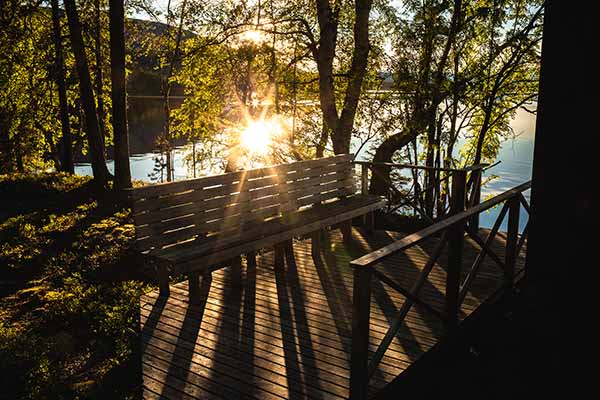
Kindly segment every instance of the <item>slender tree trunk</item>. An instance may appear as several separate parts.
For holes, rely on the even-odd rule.
[[[273,95],[275,110],[275,114],[280,114],[279,88],[278,84],[277,75],[277,60],[276,49],[277,31],[277,27],[278,26],[274,25],[274,30],[272,38],[272,42],[270,54],[270,62],[269,77],[270,83],[273,89]],[[274,5],[271,1],[271,19],[275,21],[274,9]]]
[[[58,0],[51,0],[54,45],[55,49],[55,80],[58,88],[59,108],[59,115],[61,123],[62,139],[61,169],[66,172],[70,173],[74,173],[73,151],[72,144],[72,139],[69,120],[69,112],[67,98],[65,79],[65,72],[60,21],[60,13]]]
[[[462,11],[462,0],[455,0],[450,29],[434,78],[432,87],[430,82],[432,58],[434,52],[433,31],[434,16],[428,17],[426,34],[419,74],[419,80],[414,99],[414,109],[409,123],[408,132],[403,131],[389,138],[381,144],[385,148],[377,149],[374,160],[382,162],[391,162],[394,153],[415,139],[428,127],[429,147],[435,142],[435,123],[437,112],[437,108],[441,100],[441,85],[443,81],[443,71],[453,43],[459,30]],[[377,174],[373,174],[371,180],[371,192],[381,194],[387,192],[387,187],[382,186],[390,179],[389,168],[380,167]],[[425,202],[425,208],[432,211],[434,206],[433,190],[427,190]],[[433,173],[425,172],[425,187],[429,186],[436,180]],[[426,165],[432,166],[435,159],[435,154],[432,148],[427,155]],[[427,105],[425,98],[430,98],[431,103]],[[429,94],[428,87],[433,88]]]
[[[327,137],[336,129],[338,121],[338,115],[334,90],[333,63],[337,39],[338,20],[338,10],[332,9],[328,0],[317,0],[317,11],[320,35],[316,62],[319,75],[319,93],[320,107],[322,111]]]
[[[112,113],[114,144],[115,176],[115,188],[118,190],[131,187],[131,178],[129,158],[129,148],[127,118],[126,80],[125,67],[124,13],[124,5],[123,0],[109,0],[110,13],[109,11],[111,59],[111,75],[112,87],[111,91],[112,105]]]
[[[360,97],[362,85],[366,72],[370,50],[369,35],[369,16],[372,4],[372,0],[356,0],[355,5],[354,44],[349,80],[345,95],[344,103],[339,122],[333,132],[333,142],[334,152],[337,154],[349,153],[354,120]]]
[[[426,162],[426,166],[430,167],[434,167],[436,136],[436,127],[435,122],[437,113],[435,109],[433,109],[429,122],[427,137]],[[435,185],[435,180],[436,170],[425,170],[425,212],[429,217],[433,217]]]
[[[327,142],[328,136],[328,129],[327,124],[323,121],[321,133],[316,149],[316,158],[320,158],[324,156],[324,152]]]
[[[103,79],[102,64],[103,64],[101,48],[102,44],[101,33],[101,0],[95,0],[95,19],[94,36],[95,70],[95,82],[97,101],[97,112],[99,125],[103,147],[103,153],[106,149],[106,138],[107,132],[105,120],[106,112],[106,108],[104,104],[103,90]]]
[[[167,181],[169,182],[173,180],[173,163],[171,151],[170,119],[170,105],[169,103],[172,86],[171,85],[170,80],[174,72],[174,65],[177,61],[179,51],[183,32],[183,24],[187,0],[182,0],[180,19],[177,32],[175,45],[169,64],[169,69],[164,84],[164,103],[165,125],[164,129],[166,146],[167,172]]]
[[[76,7],[75,0],[64,0],[72,45],[75,58],[77,71],[79,79],[79,83],[81,102],[85,116],[85,126],[91,161],[94,178],[100,185],[104,185],[108,179],[109,175],[103,151],[103,145],[99,127],[98,118],[96,111],[94,97],[86,55],[81,31],[81,27]]]
[[[431,102],[428,114],[428,122],[429,126],[428,133],[428,144],[426,162],[426,166],[433,166],[435,158],[435,152],[439,150],[438,137],[435,136],[440,134],[437,129],[438,107],[443,98],[442,93],[442,86],[444,78],[444,72],[448,58],[459,28],[462,12],[462,0],[454,0],[453,12],[449,32],[434,77],[434,82],[432,87]],[[435,201],[435,194],[440,192],[436,184],[436,178],[437,172],[433,170],[427,170],[426,176],[425,211],[432,218]],[[431,28],[433,32],[433,26]]]

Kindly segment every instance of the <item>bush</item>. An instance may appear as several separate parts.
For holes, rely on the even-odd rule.
[[[0,192],[9,194],[0,224],[0,280],[13,283],[0,293],[0,379],[3,390],[0,399],[107,397],[135,397],[140,378],[139,369],[130,367],[138,363],[139,295],[149,288],[131,266],[133,230],[127,209],[116,209],[111,204],[99,203],[89,185],[89,179],[62,174],[45,174],[38,176],[0,176]],[[24,205],[21,199],[33,195],[38,204]]]

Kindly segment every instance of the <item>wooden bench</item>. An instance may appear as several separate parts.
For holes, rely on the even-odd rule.
[[[210,272],[233,260],[239,260],[244,253],[252,263],[254,252],[265,247],[276,246],[276,263],[282,262],[281,244],[294,238],[312,233],[313,254],[319,250],[318,231],[337,224],[342,225],[345,238],[349,239],[351,218],[364,215],[384,206],[382,198],[363,194],[356,194],[351,154],[304,161],[189,180],[146,186],[128,190],[135,225],[137,249],[157,260],[160,291],[162,295],[169,295],[169,272],[187,274],[190,287],[190,301],[196,301],[199,294],[199,278],[210,279]]]

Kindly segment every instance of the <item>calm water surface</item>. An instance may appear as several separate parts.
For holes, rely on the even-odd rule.
[[[500,163],[484,172],[484,179],[492,177],[482,189],[482,200],[503,192],[531,179],[534,139],[535,117],[523,111],[518,113],[511,125],[518,137],[504,142],[497,158]],[[151,182],[150,175],[154,168],[154,153],[149,153],[134,155],[130,157],[132,179]],[[174,150],[174,162],[175,180],[187,179],[189,172],[183,158],[189,150],[184,147]],[[500,211],[500,207],[496,207],[481,214],[480,223],[482,227],[492,227]],[[75,169],[76,173],[82,175],[92,175],[92,169],[90,163],[77,163]],[[519,229],[522,231],[527,221],[527,215],[525,210],[521,208]],[[114,161],[108,160],[108,169],[114,173]],[[506,230],[506,217],[500,230]],[[524,196],[529,202],[529,190]]]

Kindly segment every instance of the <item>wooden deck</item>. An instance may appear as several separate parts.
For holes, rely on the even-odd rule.
[[[352,244],[345,246],[338,230],[330,231],[319,260],[312,259],[309,240],[295,241],[293,256],[286,254],[286,267],[280,270],[274,268],[273,251],[257,256],[257,266],[248,268],[244,262],[241,281],[232,276],[230,267],[214,272],[210,289],[205,291],[203,305],[188,305],[187,281],[171,286],[171,296],[166,300],[155,291],[141,297],[142,359],[144,398],[190,399],[194,398],[235,399],[257,398],[261,399],[348,398],[352,310],[352,272],[348,264],[353,259],[403,236],[397,232],[377,231],[368,235],[354,226]],[[444,333],[443,324],[432,314],[416,305],[408,313],[405,324],[388,349],[370,383],[371,392],[383,387],[431,348]],[[370,329],[370,347],[373,352],[385,334],[392,320],[405,298],[373,277]],[[422,244],[389,259],[377,268],[406,288],[410,288],[438,239],[430,238]],[[462,306],[462,318],[467,316],[502,284],[502,274],[491,258],[487,258]],[[442,254],[419,296],[441,312],[444,296],[446,255]],[[464,265],[470,266],[480,249],[471,239],[465,239]],[[502,260],[504,253],[504,234],[499,232],[492,247]],[[526,244],[517,262],[517,271],[523,268]]]

